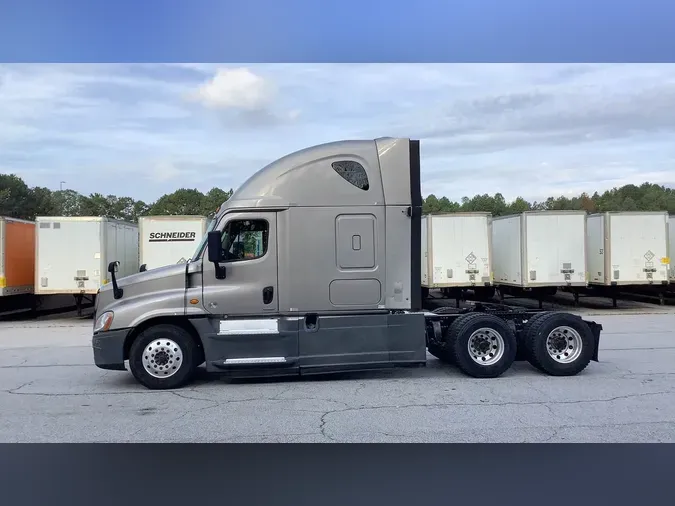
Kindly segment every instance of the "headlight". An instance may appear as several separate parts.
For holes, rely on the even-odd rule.
[[[98,316],[95,322],[93,331],[94,333],[107,331],[110,327],[112,323],[113,319],[113,311],[103,312],[100,316]]]

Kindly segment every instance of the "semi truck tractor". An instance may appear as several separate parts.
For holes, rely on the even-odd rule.
[[[118,278],[115,260],[108,265],[111,282],[101,287],[97,296],[92,341],[94,362],[99,368],[124,371],[128,368],[139,383],[150,389],[174,389],[190,383],[201,364],[209,372],[238,377],[293,376],[426,365],[428,353],[476,378],[495,378],[505,373],[516,359],[526,360],[547,375],[573,376],[598,359],[598,345],[602,326],[573,314],[522,309],[500,304],[475,304],[462,308],[443,307],[430,312],[423,307],[422,266],[422,200],[420,182],[420,142],[404,138],[380,138],[372,140],[345,140],[313,146],[282,157],[256,172],[222,205],[189,261]]]

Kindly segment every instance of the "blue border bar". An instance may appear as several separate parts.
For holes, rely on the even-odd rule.
[[[674,445],[529,444],[415,445],[355,444],[351,445],[289,444],[206,444],[20,445],[0,446],[0,463],[3,504],[209,504],[239,504],[345,505],[358,504],[415,506],[419,504],[506,504],[569,505],[573,504],[646,505],[671,504],[671,465],[675,452]],[[570,485],[561,490],[561,481]]]
[[[675,47],[672,28],[675,17],[675,3],[668,0],[435,0],[320,0],[245,0],[0,0],[0,62],[160,62],[400,62],[663,62],[675,60]]]

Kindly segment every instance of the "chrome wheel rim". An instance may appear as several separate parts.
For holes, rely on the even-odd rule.
[[[152,376],[161,379],[173,376],[180,368],[184,359],[182,350],[179,345],[172,340],[168,339],[157,339],[148,344],[144,350],[142,360],[143,366],[146,372]]]
[[[557,362],[563,364],[571,363],[578,359],[582,351],[583,346],[583,342],[579,332],[572,328],[567,326],[559,326],[552,330],[547,337],[546,342],[546,348],[550,357]]]
[[[501,334],[494,329],[486,327],[477,330],[472,333],[468,340],[468,351],[473,361],[483,366],[489,366],[498,362],[503,356],[505,347],[504,340]]]

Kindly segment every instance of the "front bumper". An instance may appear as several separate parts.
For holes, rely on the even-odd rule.
[[[131,330],[132,329],[120,329],[116,330],[108,331],[95,334],[92,338],[92,345],[95,365],[101,369],[112,370],[126,370],[124,362],[124,347],[125,341]]]

